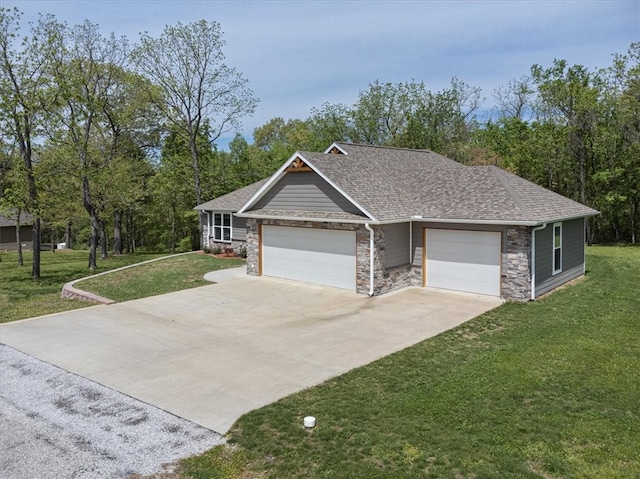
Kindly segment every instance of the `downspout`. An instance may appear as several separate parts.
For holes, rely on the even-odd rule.
[[[547,226],[546,221],[543,225],[533,228],[531,232],[531,252],[532,250],[531,257],[531,300],[535,300],[535,281],[536,277],[535,270],[535,232],[546,228]]]
[[[209,210],[204,212],[207,214],[207,231],[206,246],[209,247],[210,247],[211,226],[211,219]]]
[[[365,223],[365,228],[369,231],[370,235],[369,245],[370,251],[370,286],[368,294],[370,297],[373,296],[374,288],[374,233],[373,229],[369,225],[369,223]]]
[[[413,249],[412,245],[413,241],[412,242],[413,232],[413,221],[411,221],[409,222],[410,226],[409,245],[409,263],[411,264],[413,260],[413,256],[412,253]]]

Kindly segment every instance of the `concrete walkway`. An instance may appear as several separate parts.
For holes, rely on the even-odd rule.
[[[372,298],[341,290],[261,277],[236,277],[208,286],[106,306],[98,306],[0,325],[0,342],[26,353],[221,433],[226,432],[236,419],[247,412],[414,344],[460,324],[502,303],[497,298],[412,288]]]
[[[246,266],[242,266],[234,268],[223,269],[206,273],[204,276],[204,280],[209,281],[214,283],[218,283],[229,280],[234,279],[247,277]]]

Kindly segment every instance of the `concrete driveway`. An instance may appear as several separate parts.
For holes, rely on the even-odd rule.
[[[106,306],[99,306],[0,325],[0,342],[33,356],[218,432],[225,433],[239,417],[247,412],[414,344],[460,324],[501,304],[498,298],[414,288],[371,298],[346,291],[267,278],[244,277],[194,289]]]

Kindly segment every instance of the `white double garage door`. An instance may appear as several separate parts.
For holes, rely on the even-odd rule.
[[[356,233],[351,231],[275,226],[264,225],[262,232],[262,274],[270,276],[352,290],[356,290]],[[501,233],[486,232],[426,229],[425,234],[425,245],[426,255],[424,263],[426,286],[461,291],[500,296],[500,265]]]
[[[356,290],[356,233],[351,231],[275,226],[264,225],[262,229],[262,275],[271,276],[352,290]]]

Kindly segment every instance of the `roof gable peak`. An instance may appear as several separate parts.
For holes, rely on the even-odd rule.
[[[347,151],[343,148],[336,142],[334,142],[322,153],[329,154],[335,154],[348,155]]]
[[[311,167],[309,167],[303,158],[299,155],[293,159],[290,164],[285,170],[286,173],[292,172],[308,172],[313,171]]]

